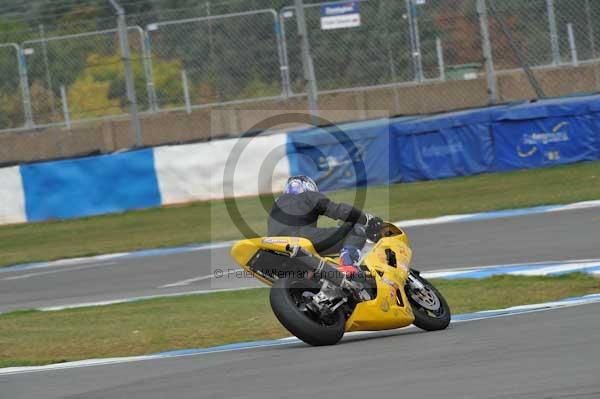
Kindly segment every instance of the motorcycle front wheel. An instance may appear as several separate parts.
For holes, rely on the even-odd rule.
[[[415,317],[414,325],[426,331],[434,331],[446,329],[451,321],[451,313],[450,308],[442,294],[427,280],[420,276],[419,272],[415,271],[410,271],[411,277],[420,283],[423,287],[416,287],[409,281],[406,285],[406,293]]]
[[[313,312],[306,306],[312,295],[317,294],[320,290],[319,284],[311,280],[288,278],[280,278],[274,282],[270,292],[270,303],[273,311],[278,320],[289,332],[309,345],[317,346],[334,345],[340,341],[344,334],[346,321],[343,311],[339,309],[326,319]]]

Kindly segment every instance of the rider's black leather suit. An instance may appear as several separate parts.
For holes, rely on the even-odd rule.
[[[305,238],[311,241],[316,249],[321,255],[337,253],[344,247],[350,247],[362,249],[366,241],[366,236],[364,226],[367,222],[367,216],[361,211],[347,204],[333,202],[324,194],[317,192],[306,192],[299,194],[284,194],[276,200],[270,213],[268,224],[268,235],[273,236],[288,236]],[[341,227],[327,228],[317,228],[318,217],[322,215],[345,222]]]

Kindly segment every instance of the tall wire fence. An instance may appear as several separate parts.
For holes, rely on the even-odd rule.
[[[24,41],[21,47],[26,58],[34,125],[66,124],[70,121],[91,120],[101,117],[108,117],[122,115],[128,113],[125,83],[124,62],[117,50],[119,45],[118,30],[112,29],[103,31],[84,33]],[[138,27],[129,27],[128,36],[138,99],[141,109],[148,109],[147,82],[144,65],[146,61],[143,35],[144,31]]]
[[[21,66],[20,49],[18,45],[8,43],[6,44],[0,44],[0,128],[17,128],[25,125],[25,118],[24,114],[25,106],[22,95],[22,85]]]
[[[486,97],[490,103],[529,97],[527,90],[509,92],[502,78],[511,74],[523,75],[524,68],[532,68],[530,78],[539,79],[545,94],[558,95],[597,90],[600,80],[597,65],[600,61],[600,2],[593,0],[360,0],[360,27],[324,30],[321,24],[322,8],[332,3],[313,3],[305,5],[306,21],[318,94],[391,87],[402,88],[438,87],[429,96],[451,96],[444,109],[460,108],[464,102],[459,98]],[[129,15],[127,32],[137,104],[142,115],[178,110],[191,112],[195,109],[218,105],[275,99],[281,101],[306,95],[306,81],[294,7],[221,13],[207,3],[192,14],[184,10],[156,15]],[[69,27],[41,27],[0,45],[0,131],[29,129],[43,126],[64,125],[126,115],[130,112],[124,60],[115,20],[103,23],[101,31],[86,31],[86,24]],[[576,73],[573,68],[593,68],[592,73]],[[460,84],[469,81],[485,82],[481,85]],[[561,74],[543,75],[548,72],[565,71]],[[400,94],[396,101],[401,105],[404,100]],[[517,86],[528,83],[519,78]],[[588,78],[593,73],[595,81]]]
[[[360,6],[361,18],[361,26],[350,29],[322,30],[320,24],[322,3],[307,5],[305,12],[318,86],[321,91],[339,90],[414,81],[416,77],[411,61],[408,24],[401,16],[407,11],[398,6],[399,2],[389,1],[362,1]],[[282,26],[285,32],[286,56],[289,64],[291,88],[291,93],[305,93],[300,44],[296,38],[296,18],[294,7],[287,7],[280,11]]]
[[[186,108],[269,97],[282,96],[282,84],[280,70],[282,62],[280,50],[282,46],[281,37],[277,28],[277,13],[273,10],[259,10],[218,16],[208,16],[175,21],[152,23],[146,27],[150,52],[149,57],[152,66],[151,79],[154,83],[156,103],[152,105],[153,112],[160,109]]]

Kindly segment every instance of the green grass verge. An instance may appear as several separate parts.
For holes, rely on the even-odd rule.
[[[183,207],[154,209],[82,219],[0,227],[0,266],[22,263],[150,248],[184,245],[192,243],[237,239],[241,235],[228,214],[224,201],[194,203]],[[484,175],[455,179],[369,188],[364,209],[393,221],[453,214],[525,207],[547,204],[569,203],[600,198],[600,162],[594,162],[543,169]],[[245,198],[237,201],[241,213],[248,224],[259,234],[264,234],[266,223],[266,213],[258,198]],[[342,191],[331,195],[335,199],[352,203],[356,193],[352,191]],[[273,198],[262,197],[268,207]]]
[[[150,300],[134,303],[51,312],[24,311],[0,315],[0,367],[56,363],[91,358],[137,355],[170,350],[204,347],[236,342],[286,337],[290,335],[277,322],[271,311],[268,299],[268,288],[204,295]],[[502,308],[600,292],[600,280],[583,274],[571,274],[558,277],[528,277],[500,276],[482,280],[439,280],[433,281],[447,299],[454,314]]]

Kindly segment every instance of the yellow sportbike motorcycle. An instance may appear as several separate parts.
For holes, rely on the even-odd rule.
[[[340,341],[345,332],[390,330],[413,325],[428,331],[445,329],[450,324],[451,312],[446,301],[436,288],[416,271],[410,268],[412,254],[407,236],[401,229],[390,223],[385,223],[380,233],[380,238],[362,260],[361,267],[363,273],[358,277],[348,277],[336,268],[337,262],[335,258],[319,256],[309,240],[292,237],[268,237],[239,241],[233,246],[231,254],[239,265],[259,280],[272,287],[270,293],[270,301],[273,312],[284,327],[299,339],[313,346],[334,345]]]

